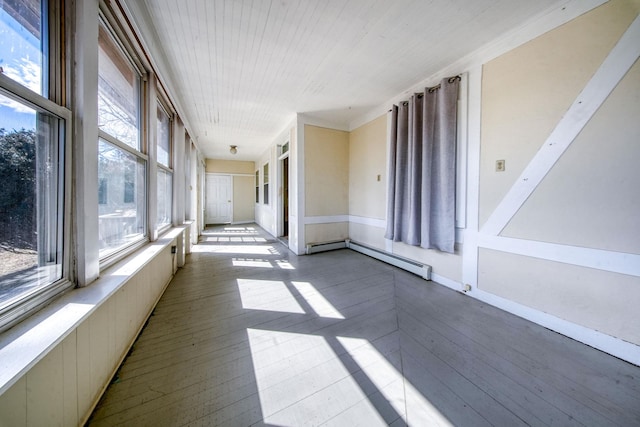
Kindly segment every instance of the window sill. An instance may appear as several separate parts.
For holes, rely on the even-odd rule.
[[[86,287],[70,290],[39,311],[8,330],[0,334],[0,396],[7,390],[58,344],[72,332],[102,304],[121,288],[134,275],[163,249],[170,245],[173,241],[187,226],[185,225],[171,229],[155,242],[149,243],[126,258],[109,267],[98,279]]]

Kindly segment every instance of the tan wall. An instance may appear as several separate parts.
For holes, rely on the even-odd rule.
[[[307,244],[314,243],[321,243],[335,241],[341,241],[347,239],[349,236],[348,231],[349,227],[347,222],[342,222],[340,223],[316,224],[309,224],[305,225],[305,233]]]
[[[210,159],[206,159],[206,173],[217,173],[240,174],[253,174],[255,171],[255,163],[251,161],[238,161],[228,160]]]
[[[386,158],[387,123],[386,114],[352,131],[349,135],[349,214],[359,216],[380,219],[384,219],[386,215],[386,187],[387,183]]]
[[[483,290],[589,328],[606,333],[636,344],[640,344],[640,329],[637,321],[640,304],[640,281],[635,277],[566,264],[485,249],[480,249],[479,278]]]
[[[234,202],[233,211],[233,222],[252,222],[255,218],[255,176],[233,176],[233,198]]]
[[[385,250],[386,246],[386,241],[384,237],[385,232],[384,228],[353,222],[349,222],[349,237],[354,241],[362,244],[371,247],[381,250]]]
[[[637,185],[640,181],[640,144],[638,140],[640,133],[640,104],[639,100],[640,76],[640,61],[634,66],[602,106],[520,210],[502,234],[507,236],[623,252],[640,254],[640,190]]]
[[[626,1],[613,1],[598,8],[505,54],[486,64],[483,69],[482,98],[482,129],[480,213],[480,225],[484,223],[537,151],[637,14],[637,7]],[[495,172],[495,162],[500,159],[506,160],[506,172]]]
[[[487,219],[547,138],[640,10],[640,1],[619,1],[610,2],[486,64],[483,69],[480,183],[480,213],[481,225]],[[577,247],[640,254],[640,192],[636,189],[640,178],[638,136],[640,132],[640,64],[636,63],[556,163],[502,232],[501,236],[564,245],[565,250]],[[478,288],[582,326],[638,344],[640,340],[637,324],[637,308],[640,301],[640,278],[510,253],[505,245],[504,252],[480,248]],[[506,172],[494,172],[497,159],[506,159]]]
[[[307,217],[312,216],[343,215],[348,214],[349,182],[349,136],[348,132],[308,125],[305,125],[305,212]]]
[[[235,175],[232,177],[233,187],[233,215],[232,222],[249,222],[255,220],[255,189],[254,185],[255,179],[255,162],[249,161],[239,161],[210,159],[206,159],[206,173],[217,173]],[[237,176],[247,174],[252,176]]]

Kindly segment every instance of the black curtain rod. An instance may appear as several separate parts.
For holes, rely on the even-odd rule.
[[[456,80],[460,81],[461,80],[461,76],[460,75],[456,75],[449,78],[447,80],[448,83],[452,83],[456,81]],[[436,86],[424,89],[430,93],[432,93],[441,88],[441,84],[436,85]],[[400,103],[404,106],[408,105],[408,101],[404,101]],[[419,98],[424,96],[424,93],[418,93],[417,96]],[[393,110],[389,109],[388,111],[389,113]]]

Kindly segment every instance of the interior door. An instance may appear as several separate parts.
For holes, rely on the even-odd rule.
[[[232,177],[228,175],[207,175],[206,180],[206,224],[223,224],[232,222]]]

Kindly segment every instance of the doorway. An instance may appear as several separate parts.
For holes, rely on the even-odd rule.
[[[282,181],[282,204],[281,208],[282,216],[281,220],[282,222],[282,236],[284,239],[288,238],[289,224],[289,157],[287,156],[281,159]]]
[[[205,215],[206,217],[205,224],[227,224],[232,222],[232,177],[229,175],[213,175],[207,174],[206,179],[206,204]]]

